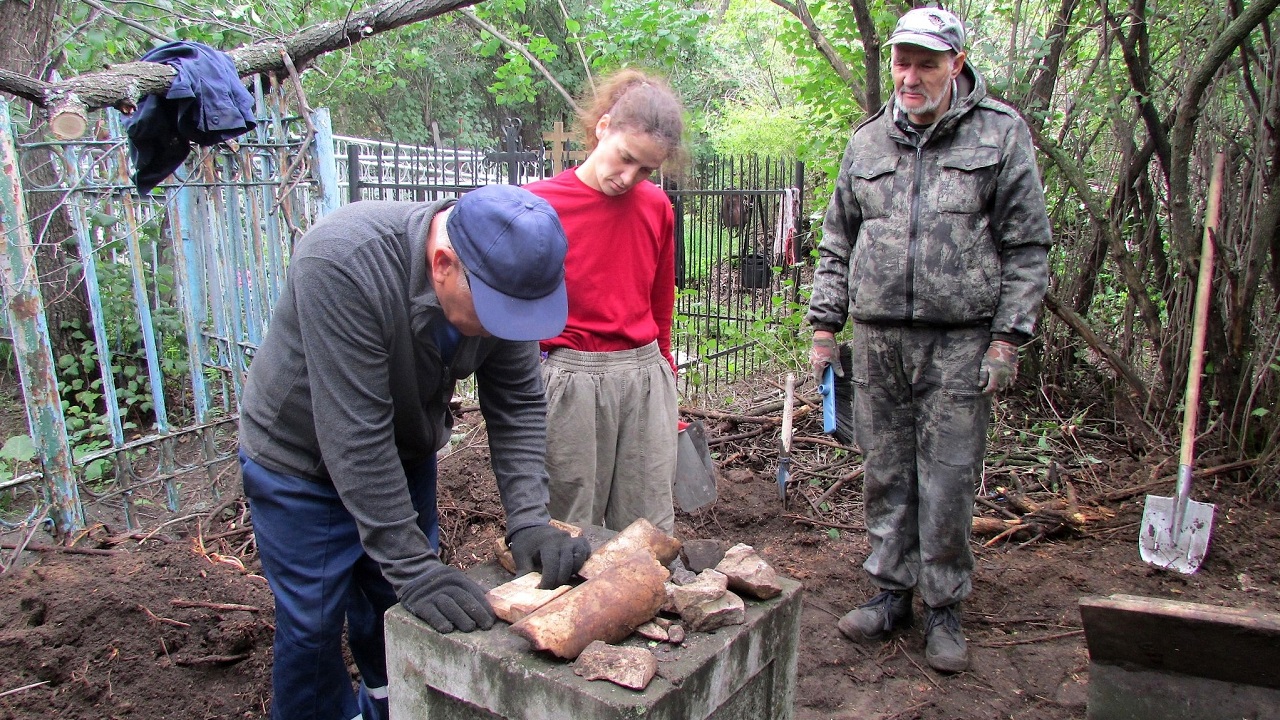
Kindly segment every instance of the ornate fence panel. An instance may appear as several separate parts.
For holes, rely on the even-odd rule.
[[[799,188],[803,187],[803,165],[789,160],[746,157],[699,160],[685,176],[657,178],[673,202],[677,224],[677,277],[680,288],[673,345],[681,373],[681,390],[687,402],[701,402],[708,392],[751,373],[776,354],[776,344],[761,340],[778,339],[783,320],[794,316],[801,270],[808,250]],[[556,147],[563,151],[564,129],[545,134],[553,148],[521,148],[517,142],[519,123],[507,122],[502,151],[398,144],[341,136],[335,137],[339,179],[346,201],[362,199],[430,200],[457,195],[486,183],[524,184],[552,174]]]
[[[2,222],[8,245],[18,253],[3,271],[7,317],[13,337],[43,342],[42,352],[14,353],[23,382],[29,426],[42,469],[5,481],[0,488],[33,490],[34,506],[25,524],[51,513],[60,534],[94,521],[133,528],[183,509],[190,493],[215,502],[224,483],[235,483],[237,398],[250,355],[261,339],[282,285],[292,243],[324,212],[336,207],[339,199],[327,111],[316,111],[309,122],[268,112],[255,131],[215,148],[199,148],[157,191],[139,196],[131,181],[128,148],[117,112],[110,110],[98,121],[94,140],[14,145],[6,105],[0,134],[15,158],[8,196],[48,210],[27,222],[7,207]],[[71,288],[83,287],[84,317],[46,330],[43,307],[33,314],[21,290],[39,286],[33,259],[52,244],[68,250]],[[53,353],[49,333],[58,334],[60,354]],[[50,368],[35,361],[43,354],[52,359]],[[0,518],[7,530],[22,524]],[[258,108],[268,107],[259,91]]]
[[[808,250],[808,235],[804,228],[802,203],[803,165],[790,160],[752,157],[713,157],[696,162],[682,183],[669,178],[663,183],[675,206],[679,241],[677,255],[677,322],[672,343],[681,369],[682,392],[687,402],[708,402],[725,383],[744,378],[769,361],[782,361],[781,352],[794,344],[798,308],[801,273]]]

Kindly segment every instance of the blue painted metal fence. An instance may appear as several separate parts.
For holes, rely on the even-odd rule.
[[[268,111],[255,131],[226,146],[199,150],[153,194],[140,197],[130,182],[128,152],[117,112],[107,111],[93,140],[15,145],[8,105],[0,102],[0,151],[6,174],[0,220],[8,249],[0,268],[4,280],[6,315],[28,409],[28,425],[39,455],[39,469],[2,482],[0,490],[31,486],[60,537],[92,521],[135,527],[185,506],[188,494],[216,501],[223,485],[239,483],[235,467],[237,397],[252,352],[261,339],[282,285],[291,245],[319,215],[338,206],[340,197],[327,110],[316,111],[308,121]],[[54,358],[34,267],[39,244],[53,242],[74,247],[89,314],[82,351]],[[53,223],[30,223],[23,210],[24,193],[52,195],[54,212],[66,214],[72,237],[32,237],[31,228],[47,230]],[[43,187],[22,175],[20,168],[50,163],[55,181]],[[258,108],[271,107],[259,93]]]

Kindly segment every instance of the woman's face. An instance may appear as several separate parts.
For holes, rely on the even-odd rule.
[[[647,178],[665,162],[669,153],[666,147],[652,136],[643,132],[610,128],[610,116],[606,113],[598,122],[595,128],[598,145],[578,169],[577,176],[588,186],[610,196],[622,195]]]

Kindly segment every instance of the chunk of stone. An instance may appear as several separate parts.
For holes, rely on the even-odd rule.
[[[654,621],[650,621],[641,625],[636,628],[635,633],[646,639],[662,642],[669,642],[669,632]]]
[[[725,551],[721,542],[713,539],[695,539],[684,541],[681,552],[687,566],[693,573],[699,573],[707,569],[714,568],[725,557]]]
[[[667,589],[670,594],[670,603],[675,613],[684,615],[686,608],[715,600],[724,595],[727,589],[728,577],[714,570],[709,569],[701,572],[694,582],[684,585],[667,584]]]
[[[574,663],[574,673],[588,680],[605,680],[633,690],[643,690],[657,673],[658,664],[655,656],[646,648],[616,647],[597,640],[586,647]]]
[[[534,571],[490,590],[486,596],[497,617],[509,623],[514,623],[551,601],[570,590],[572,586],[564,585],[550,590],[537,588],[541,580],[541,574]]]
[[[677,585],[684,585],[695,581],[697,576],[694,572],[682,566],[672,571],[672,582]]]
[[[668,630],[668,642],[677,645],[683,643],[686,637],[686,633],[684,627],[678,624],[673,624]]]
[[[681,616],[689,632],[708,632],[731,625],[741,624],[745,622],[745,602],[733,592],[726,592],[719,598],[686,608],[681,614]]]
[[[534,649],[546,651],[565,659],[574,659],[593,641],[615,642],[624,639],[640,625],[652,619],[665,600],[664,585],[669,575],[667,569],[647,550],[638,550],[613,566],[528,615],[510,627],[512,632],[530,641]]]
[[[581,577],[591,579],[638,550],[643,550],[652,554],[661,565],[667,565],[678,555],[681,545],[680,541],[668,535],[644,518],[639,518],[594,551],[578,572]]]
[[[763,601],[777,596],[782,593],[782,587],[775,572],[750,545],[738,544],[728,550],[714,569],[728,577],[728,589]]]

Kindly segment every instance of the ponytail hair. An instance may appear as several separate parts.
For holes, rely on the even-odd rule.
[[[681,148],[684,127],[682,103],[664,79],[633,69],[623,69],[609,77],[599,87],[590,103],[584,103],[585,108],[578,118],[588,150],[594,150],[598,143],[595,132],[596,125],[603,116],[609,114],[609,128],[643,133],[653,138],[667,150],[669,157],[677,156]]]

